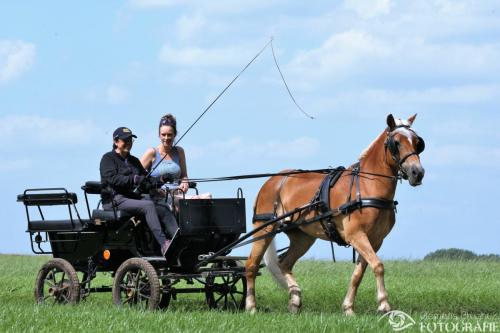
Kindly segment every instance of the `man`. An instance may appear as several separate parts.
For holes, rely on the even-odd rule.
[[[103,189],[108,189],[113,194],[110,196],[102,196],[104,209],[113,209],[113,204],[116,209],[125,211],[135,215],[140,214],[145,216],[146,222],[156,240],[161,248],[162,255],[165,255],[171,242],[169,238],[162,230],[156,208],[154,202],[148,199],[143,198],[141,194],[134,190],[139,187],[147,187],[148,179],[145,179],[147,174],[140,161],[130,153],[134,139],[138,137],[127,127],[118,127],[113,134],[113,150],[103,155],[100,164],[101,181]],[[177,225],[174,216],[170,210],[161,209],[161,217],[166,229],[176,231]]]

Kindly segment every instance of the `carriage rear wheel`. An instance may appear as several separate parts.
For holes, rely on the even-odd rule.
[[[243,267],[240,261],[229,260],[231,261],[218,262],[214,263],[212,267],[216,270],[227,270],[227,273],[223,274],[218,274],[206,277],[206,292],[205,290],[207,305],[212,309],[220,309],[234,311],[243,309],[245,305],[246,291],[246,281],[245,277],[238,273],[238,268]]]
[[[51,260],[42,266],[36,278],[34,294],[35,293],[35,301],[40,304],[44,303],[61,304],[74,304],[80,301],[80,286],[77,274],[72,265],[67,261],[61,258],[57,258]]]
[[[139,258],[131,258],[122,263],[116,272],[113,284],[112,292],[113,296],[113,301],[116,305],[121,306],[127,305],[131,307],[136,307],[144,309],[153,310],[158,308],[160,300],[160,284],[157,273],[152,265],[146,260]]]

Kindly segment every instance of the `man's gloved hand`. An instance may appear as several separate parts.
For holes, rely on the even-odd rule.
[[[142,193],[147,193],[151,190],[156,188],[156,182],[153,178],[149,177],[150,178],[143,178],[143,180],[140,186]]]
[[[133,178],[133,184],[137,186],[137,185],[141,185],[145,178],[145,176],[141,175],[134,175]]]

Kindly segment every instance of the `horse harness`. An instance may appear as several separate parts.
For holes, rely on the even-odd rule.
[[[402,167],[402,164],[410,157],[414,155],[420,156],[418,155],[423,152],[425,148],[425,142],[423,138],[419,136],[413,129],[406,125],[399,125],[390,130],[387,131],[387,137],[384,143],[385,149],[389,149],[389,151],[393,160],[396,164],[398,168],[398,173],[401,178],[407,179],[408,177],[406,173]],[[415,151],[411,152],[404,156],[405,157],[400,158],[399,150],[397,141],[394,138],[393,132],[400,128],[404,128],[413,133],[417,138],[417,145]]]
[[[309,203],[279,216],[277,214],[277,208],[281,202],[280,193],[286,181],[287,176],[281,181],[274,206],[274,212],[257,214],[256,215],[254,210],[253,224],[257,221],[265,221],[266,223],[260,227],[267,226],[274,223],[278,224],[278,228],[267,234],[253,239],[253,241],[264,238],[269,237],[278,233],[295,229],[301,226],[319,222],[329,239],[341,246],[350,246],[341,237],[335,225],[333,218],[339,215],[350,215],[353,211],[367,207],[371,207],[381,209],[396,209],[397,201],[369,197],[362,198],[359,185],[360,169],[360,164],[359,162],[351,166],[350,173],[351,178],[349,194],[345,203],[338,207],[334,208],[330,207],[330,191],[345,171],[350,171],[343,167],[338,167],[330,171],[323,179],[317,191]],[[310,219],[301,220],[296,223],[290,223],[293,219],[293,215],[307,213],[315,210],[318,214]],[[352,189],[355,185],[356,197],[353,201],[351,197]]]
[[[333,169],[303,170],[297,170],[285,173],[275,199],[273,212],[256,214],[256,206],[254,210],[253,223],[260,221],[264,223],[250,232],[215,253],[199,257],[201,261],[198,265],[205,263],[212,259],[225,254],[234,249],[274,235],[314,223],[320,222],[330,241],[342,246],[350,246],[341,237],[334,223],[333,218],[339,215],[349,215],[353,212],[368,207],[380,209],[392,209],[396,212],[397,201],[370,197],[362,198],[359,183],[360,174],[363,174],[387,178],[396,181],[402,178],[407,179],[407,176],[401,165],[411,156],[420,154],[425,148],[425,141],[419,136],[407,125],[400,125],[387,130],[387,137],[384,143],[385,149],[389,149],[392,158],[398,168],[398,176],[391,176],[361,171],[359,161],[351,166],[350,170],[343,167],[338,167]],[[307,173],[309,172],[318,172],[327,174],[322,181],[318,190],[309,203],[277,216],[277,209],[281,201],[280,193],[289,175],[294,174]],[[330,191],[345,171],[350,171],[351,180],[348,196],[345,203],[335,208],[330,208]],[[398,143],[394,138],[394,131],[399,128],[405,128],[412,132],[418,139],[416,150],[400,158]],[[295,214],[301,215],[315,210],[318,214],[309,219],[299,220],[295,223],[291,223]],[[277,228],[263,235],[249,239],[258,232],[276,223]],[[241,177],[224,177],[224,180],[246,178],[254,178],[263,176],[264,174]],[[353,201],[351,196],[354,185],[356,197]],[[283,174],[267,174],[264,176],[276,176]]]

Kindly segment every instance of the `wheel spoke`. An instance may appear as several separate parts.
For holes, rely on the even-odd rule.
[[[64,283],[65,271],[62,271],[62,274],[60,282],[61,285],[59,286],[63,286]]]
[[[57,300],[61,303],[64,299],[64,303],[68,303],[69,300],[68,299],[66,295],[67,294],[61,293],[59,299]]]
[[[139,288],[139,284],[141,276],[142,270],[138,269],[138,271],[135,277],[135,290],[138,290]]]
[[[49,288],[52,287],[54,287],[55,286],[53,282],[49,279],[48,280],[48,275],[44,280],[44,287],[47,284]]]
[[[132,298],[133,297],[129,297],[125,298],[125,300],[121,303],[124,304],[130,303],[130,302]]]
[[[219,298],[215,300],[214,301],[215,304],[219,303],[219,302],[225,295],[222,293],[221,293]]]
[[[233,293],[228,294],[230,295],[232,300],[233,300],[235,307],[238,308],[238,305],[239,303],[235,298],[233,294]]]
[[[53,268],[51,271],[52,283],[53,281],[54,286],[57,285],[56,276],[57,271],[56,268]]]

